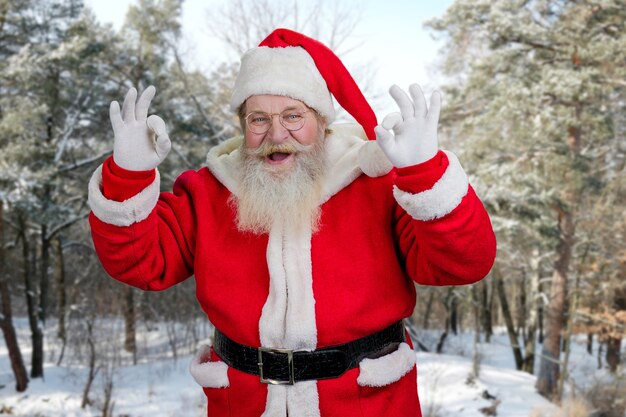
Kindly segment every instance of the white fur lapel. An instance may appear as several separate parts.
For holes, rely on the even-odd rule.
[[[243,141],[243,136],[238,136],[229,139],[212,148],[207,154],[206,165],[213,174],[232,194],[237,195],[237,190],[239,163],[239,149]]]
[[[376,142],[367,140],[363,130],[360,125],[352,123],[330,125],[333,132],[327,139],[326,149],[329,169],[325,178],[321,203],[326,201],[357,178],[363,173],[371,177],[376,177],[384,175],[391,171],[392,166]],[[239,161],[239,149],[243,140],[242,135],[227,140],[212,148],[207,155],[206,164],[209,169],[220,182],[232,193],[237,195],[237,181],[240,170]]]

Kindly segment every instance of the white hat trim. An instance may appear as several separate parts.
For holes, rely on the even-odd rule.
[[[332,99],[325,81],[316,66],[311,56],[302,47],[282,47],[274,48],[262,46],[249,50],[242,57],[240,70],[236,80],[231,99],[230,108],[234,111],[251,96],[265,94],[286,96],[302,101],[309,107],[313,108],[326,118],[327,123],[331,123],[335,118],[335,112]]]

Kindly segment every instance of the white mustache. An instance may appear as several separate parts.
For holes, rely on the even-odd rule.
[[[304,153],[311,151],[315,145],[314,144],[308,145],[304,145],[294,140],[293,141],[285,142],[280,144],[276,144],[268,142],[263,142],[258,148],[254,149],[247,149],[246,152],[250,155],[263,158],[268,156],[274,153],[284,153],[288,154],[297,153],[301,152]]]

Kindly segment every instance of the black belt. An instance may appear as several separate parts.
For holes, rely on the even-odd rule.
[[[259,376],[262,383],[271,384],[291,385],[299,381],[335,378],[341,375],[350,369],[357,367],[360,361],[365,358],[376,358],[395,351],[400,343],[405,342],[404,322],[400,321],[383,330],[359,339],[343,344],[321,348],[311,351],[294,351],[289,349],[260,347],[254,348],[240,344],[230,339],[216,328],[213,346],[216,353],[228,366],[247,373]]]

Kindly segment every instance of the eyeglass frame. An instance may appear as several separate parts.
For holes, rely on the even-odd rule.
[[[279,122],[284,128],[291,132],[298,131],[303,128],[306,122],[306,117],[303,117],[303,121],[302,125],[296,129],[291,129],[284,124],[281,115],[286,112],[291,111],[295,111],[301,114],[308,113],[310,110],[317,114],[316,110],[311,108],[307,108],[303,110],[299,110],[295,108],[288,108],[279,113],[271,113],[260,111],[252,111],[245,115],[244,119],[246,128],[251,132],[255,134],[263,134],[267,133],[270,129],[273,123],[273,117],[278,115]],[[263,114],[268,115],[271,121],[268,125],[267,131],[259,132],[255,132],[251,130],[249,124],[248,117],[255,113],[259,113]]]

